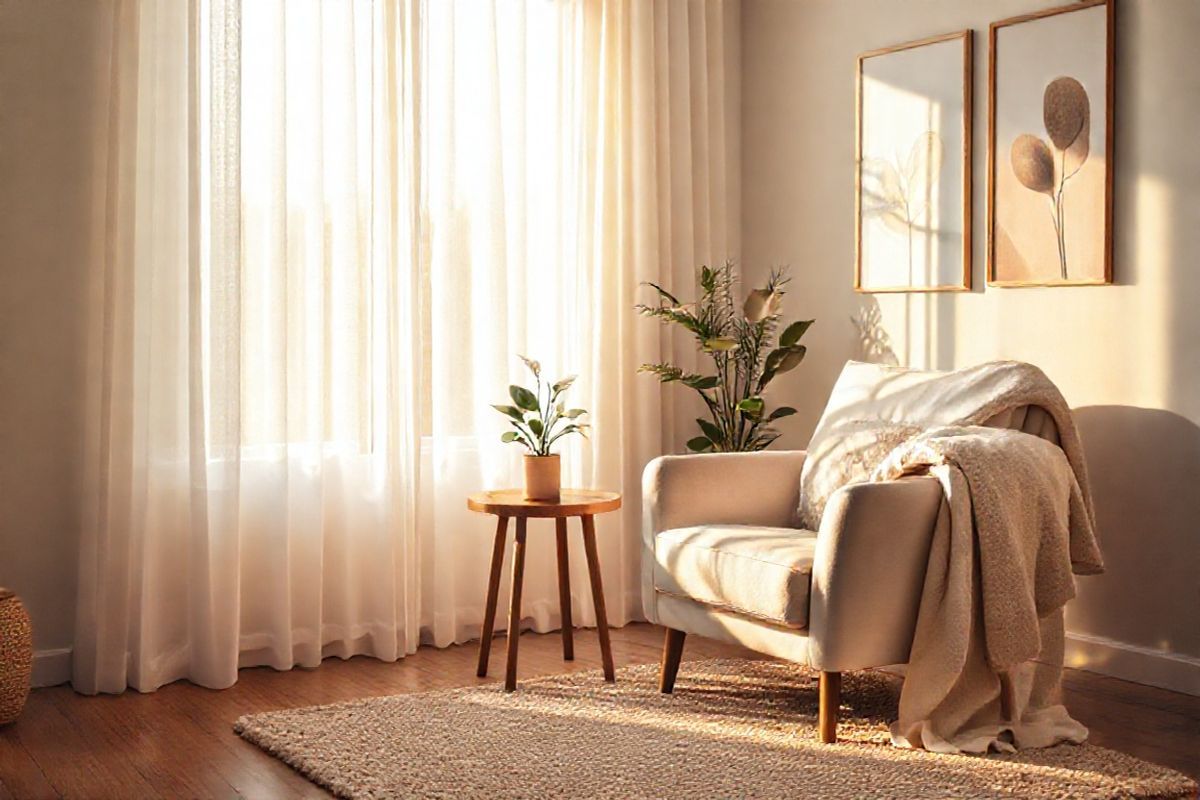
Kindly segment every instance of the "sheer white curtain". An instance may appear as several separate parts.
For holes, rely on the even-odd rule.
[[[514,353],[527,352],[556,374],[579,373],[574,403],[592,411],[593,439],[564,447],[566,482],[622,490],[627,508],[597,522],[612,623],[640,617],[637,576],[640,471],[649,458],[673,444],[672,406],[653,381],[634,375],[637,364],[669,356],[670,342],[631,311],[639,281],[690,282],[694,265],[732,254],[727,198],[735,193],[725,87],[733,11],[718,3],[359,0],[352,2],[143,1],[113,5],[110,67],[102,86],[109,126],[99,134],[86,515],[83,521],[74,683],[81,692],[147,690],[183,677],[213,688],[233,684],[239,665],[315,666],[323,656],[360,654],[395,660],[424,642],[442,645],[475,637],[480,629],[492,525],[464,510],[468,491],[518,482],[519,452],[498,442],[503,422],[490,408],[521,375]],[[559,622],[551,547],[539,547],[536,524],[526,574],[525,615],[531,628],[551,631]],[[582,560],[573,553],[575,620],[594,624]]]

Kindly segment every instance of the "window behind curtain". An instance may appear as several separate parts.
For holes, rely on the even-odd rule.
[[[239,439],[244,448],[284,444],[369,447],[372,439],[372,315],[381,286],[376,274],[379,269],[412,269],[412,264],[372,264],[373,120],[377,91],[374,73],[373,4],[367,0],[240,3],[240,31],[222,29],[231,16],[222,0],[201,0],[201,42],[201,139],[202,277],[205,287],[206,376],[210,398],[218,397],[222,385],[237,380]],[[213,400],[209,429],[214,436],[221,432],[220,400]],[[220,356],[227,340],[238,351]]]

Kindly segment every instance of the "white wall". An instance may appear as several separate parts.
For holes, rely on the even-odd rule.
[[[1114,287],[984,289],[987,51],[988,22],[1055,4],[1030,0],[896,2],[892,0],[746,0],[743,9],[743,260],[750,272],[786,262],[795,274],[788,312],[819,319],[808,335],[809,359],[775,388],[776,398],[802,409],[782,444],[803,448],[843,362],[863,355],[851,317],[877,306],[881,330],[900,364],[950,369],[1000,357],[1027,360],[1045,369],[1076,409],[1096,495],[1099,534],[1109,570],[1104,576],[1079,580],[1080,595],[1068,609],[1072,664],[1200,694],[1200,314],[1200,72],[1195,61],[1200,34],[1200,4],[1194,0],[1118,0]],[[861,51],[969,27],[975,29],[974,291],[961,295],[856,295],[853,291],[854,58]]]
[[[73,630],[81,474],[81,434],[84,387],[84,300],[88,271],[93,114],[93,79],[100,4],[61,1],[0,3],[0,584],[15,589],[29,609],[34,622],[35,647],[41,654],[34,677],[45,683],[66,679]]]

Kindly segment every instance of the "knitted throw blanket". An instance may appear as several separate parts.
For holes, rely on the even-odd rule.
[[[837,487],[860,480],[893,480],[910,474],[931,473],[940,480],[945,498],[934,529],[911,655],[901,696],[900,718],[892,727],[894,744],[946,752],[984,752],[1084,741],[1088,732],[1062,707],[1063,606],[1075,593],[1073,574],[1094,574],[1104,569],[1094,535],[1094,518],[1082,450],[1068,405],[1048,378],[1034,366],[1012,362],[996,362],[952,373],[918,373],[851,363],[842,375],[814,439],[802,479],[802,516],[814,513]]]

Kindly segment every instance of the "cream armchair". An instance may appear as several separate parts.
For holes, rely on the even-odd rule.
[[[644,473],[642,597],[646,618],[667,628],[660,681],[661,691],[672,693],[687,633],[733,643],[820,670],[819,730],[822,741],[835,742],[841,671],[897,664],[908,660],[933,528],[943,495],[937,479],[927,476],[843,487],[830,498],[818,532],[795,527],[804,451],[663,456],[649,463]]]

